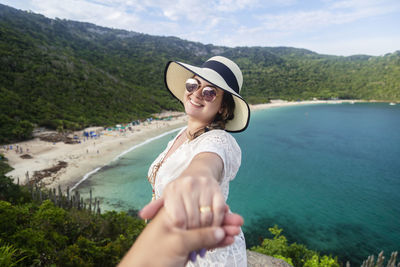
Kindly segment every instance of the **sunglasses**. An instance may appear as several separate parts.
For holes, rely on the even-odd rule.
[[[217,89],[213,87],[207,86],[205,86],[202,90],[202,95],[203,99],[207,102],[212,102],[216,99],[217,93]],[[187,92],[192,93],[193,93],[200,88],[201,88],[201,84],[198,80],[193,78],[189,78],[186,82],[186,88]]]

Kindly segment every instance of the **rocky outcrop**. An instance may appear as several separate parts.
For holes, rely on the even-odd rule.
[[[283,260],[279,259],[259,253],[253,251],[247,250],[247,259],[248,267],[292,267],[292,266]]]

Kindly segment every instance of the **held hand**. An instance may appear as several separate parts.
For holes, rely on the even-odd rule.
[[[237,214],[229,212],[229,206],[225,204],[224,211],[224,216],[222,224],[222,227],[225,232],[225,237],[218,245],[218,247],[223,247],[232,244],[234,240],[234,236],[238,235],[240,232],[240,226],[242,226],[244,222],[242,217]],[[152,219],[156,216],[158,211],[163,207],[164,201],[163,199],[157,199],[159,200],[152,201],[148,204],[139,212],[139,216],[143,219]],[[165,218],[168,220],[170,219],[167,217]],[[171,223],[168,224],[172,225]]]
[[[238,226],[243,223],[243,219],[238,214],[230,214],[233,216],[227,216],[225,220],[227,225],[223,227],[207,227],[189,230],[185,230],[171,226],[168,216],[165,210],[159,207],[162,201],[147,205],[140,214],[145,214],[154,216],[153,212],[158,209],[159,210],[154,218],[143,231],[130,250],[118,266],[184,266],[188,260],[189,251],[198,251],[202,248],[209,249],[232,244],[234,242],[233,237],[229,238],[226,233],[233,234],[240,231]]]
[[[187,175],[173,181],[168,184],[165,189],[163,195],[165,209],[174,226],[184,229],[190,229],[209,226],[221,226],[225,213],[225,201],[218,183],[214,178],[205,176],[191,176]]]

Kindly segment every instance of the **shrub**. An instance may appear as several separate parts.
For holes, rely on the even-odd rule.
[[[285,236],[281,235],[283,230],[279,228],[276,224],[274,227],[268,229],[273,236],[272,238],[265,238],[260,246],[251,247],[251,250],[254,251],[277,258],[285,260],[288,263],[296,267],[339,267],[338,263],[337,258],[333,258],[325,255],[321,257],[318,252],[308,249],[303,245],[295,243],[289,245]]]
[[[22,261],[27,256],[22,256],[22,253],[12,245],[4,245],[0,246],[0,266],[4,266],[13,267],[18,265],[18,263]]]

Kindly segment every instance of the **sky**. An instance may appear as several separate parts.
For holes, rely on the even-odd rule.
[[[346,56],[360,54],[379,56],[400,50],[400,0],[392,0],[271,0],[265,1],[255,0],[96,0],[0,0],[0,3],[22,10],[29,10],[43,15],[50,18],[58,18],[93,23],[97,25],[117,29],[122,29],[159,36],[174,36],[183,39],[202,43],[232,47],[241,46],[252,46],[273,47],[282,46],[308,49],[321,54],[325,54]]]

